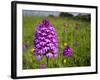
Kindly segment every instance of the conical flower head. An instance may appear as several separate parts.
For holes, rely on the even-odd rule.
[[[40,55],[41,56],[45,55],[50,58],[52,57],[56,57],[57,56],[58,48],[58,44],[57,35],[54,27],[51,25],[49,20],[47,19],[45,19],[41,22],[43,23],[39,23],[36,28],[35,33],[34,45],[37,56]]]
[[[72,48],[68,45],[64,48],[63,53],[63,55],[68,57],[72,55]]]

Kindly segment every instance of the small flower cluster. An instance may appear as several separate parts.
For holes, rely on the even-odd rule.
[[[72,49],[68,44],[63,50],[63,55],[68,57],[72,55]]]
[[[22,49],[23,47],[23,51],[25,51],[28,47],[28,45],[27,44],[23,44]]]

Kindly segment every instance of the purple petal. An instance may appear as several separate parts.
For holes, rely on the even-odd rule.
[[[58,57],[58,54],[53,54],[53,55],[55,58]]]
[[[45,55],[49,58],[53,57],[53,54],[52,53],[48,53]]]
[[[41,57],[43,56],[39,55],[35,57],[38,59],[36,60],[41,60],[43,58]]]

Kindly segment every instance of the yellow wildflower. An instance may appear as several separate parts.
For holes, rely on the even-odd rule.
[[[34,52],[36,50],[33,48],[32,47],[31,52]]]
[[[67,46],[67,43],[64,43],[64,46]]]
[[[66,59],[65,60],[64,58],[63,63],[66,64]]]

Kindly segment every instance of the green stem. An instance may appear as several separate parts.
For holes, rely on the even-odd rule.
[[[47,59],[47,66],[48,68],[49,61],[48,57],[46,57]]]

